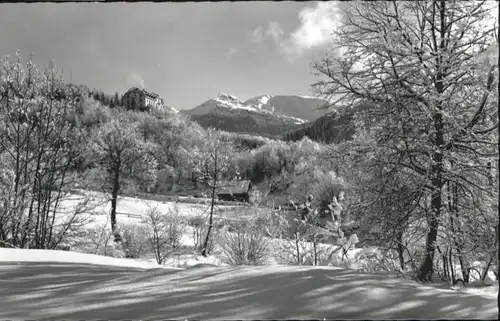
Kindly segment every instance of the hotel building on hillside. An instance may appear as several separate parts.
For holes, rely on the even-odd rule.
[[[128,110],[135,110],[148,111],[152,109],[161,109],[164,107],[164,103],[163,99],[158,94],[146,91],[145,89],[141,89],[136,87],[133,87],[126,92],[123,96],[123,106]]]

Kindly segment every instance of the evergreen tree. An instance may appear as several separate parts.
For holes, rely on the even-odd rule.
[[[115,92],[115,94],[113,100],[114,106],[119,106],[120,104],[120,100],[121,102],[118,92]]]

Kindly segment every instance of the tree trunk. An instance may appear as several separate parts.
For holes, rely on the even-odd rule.
[[[445,278],[446,280],[450,280],[451,276],[450,277],[449,265],[448,254],[450,249],[447,247],[445,252],[442,257],[443,259],[443,267],[445,271]]]
[[[450,269],[450,275],[451,279],[450,280],[452,285],[455,284],[455,273],[453,263],[452,248],[450,248],[449,251],[448,255],[449,257],[448,262]]]
[[[397,240],[397,249],[400,266],[402,271],[405,271],[404,249],[403,240],[403,235],[402,231],[398,231],[396,236]]]
[[[297,261],[299,265],[302,265],[302,259],[300,255],[299,240],[297,233],[296,235],[295,241],[296,249]]]
[[[115,238],[115,242],[117,242],[121,241],[121,237],[117,230],[116,209],[117,211],[117,200],[120,188],[120,181],[119,183],[120,175],[120,162],[119,162],[115,165],[114,172],[113,185],[111,203],[111,213],[110,217],[111,225],[111,231]]]
[[[433,262],[435,251],[435,243],[437,239],[437,235],[442,208],[442,189],[444,185],[443,177],[444,167],[444,162],[443,149],[445,144],[444,137],[443,107],[440,101],[434,102],[436,110],[432,115],[432,121],[435,133],[431,140],[434,150],[432,157],[431,171],[432,177],[431,184],[433,188],[431,202],[431,212],[428,218],[429,230],[426,241],[426,252],[425,257],[421,265],[418,277],[420,281],[431,281],[433,272]],[[446,1],[442,0],[438,2],[434,0],[433,4],[440,10],[437,16],[439,20],[439,26],[435,25],[431,22],[433,30],[439,30],[439,37],[433,31],[432,35],[435,45],[434,50],[438,53],[435,57],[435,64],[437,71],[434,83],[434,86],[439,96],[445,92],[444,80],[446,76],[442,67],[446,58],[444,56],[447,48],[446,35],[447,22],[446,21]]]
[[[426,254],[424,259],[420,267],[418,278],[421,281],[431,281],[433,272],[434,246],[434,242],[436,241],[437,231],[437,223],[434,222],[437,220],[432,220],[430,230],[427,236],[426,243]]]
[[[442,178],[443,172],[443,154],[439,151],[434,153],[432,159],[433,159],[432,172],[433,174],[432,185],[434,189],[432,193],[431,204],[431,211],[428,215],[429,230],[426,241],[426,251],[424,260],[421,264],[418,279],[423,282],[432,280],[433,268],[433,263],[435,251],[435,243],[437,239],[437,235],[439,224],[439,219],[441,215],[442,199],[442,192],[443,182]],[[439,147],[443,146],[443,132],[442,115],[439,113],[434,116],[436,132],[436,140],[435,144]]]
[[[480,278],[481,281],[484,281],[486,279],[487,275],[488,272],[490,267],[493,260],[494,255],[491,255],[489,260],[488,261],[486,266]]]
[[[454,242],[460,265],[462,274],[462,279],[464,283],[468,283],[469,281],[470,268],[466,257],[463,254],[462,249],[463,251],[462,238],[461,240],[462,231],[459,224],[455,226],[453,217],[451,214],[454,214],[458,222],[459,218],[457,205],[455,200],[454,204],[453,213],[450,213],[450,217],[451,228],[453,235]]]
[[[468,265],[467,259],[462,255],[461,251],[457,250],[458,255],[462,273],[462,278],[464,283],[469,283],[470,275],[470,268]]]
[[[431,212],[428,219],[429,223],[429,231],[427,235],[426,244],[426,251],[424,259],[420,266],[420,270],[418,275],[418,279],[423,282],[430,281],[432,280],[433,268],[433,263],[435,251],[435,243],[437,239],[437,233],[439,225],[439,217],[441,212],[442,198],[441,200],[440,178],[432,180],[434,187],[439,189],[433,192],[433,196],[431,202]]]
[[[196,189],[198,188],[198,180],[197,180],[195,172],[192,171],[191,174],[191,180],[193,184],[193,188]]]
[[[215,202],[215,200],[216,182],[214,181],[212,188],[211,202],[211,206],[209,218],[209,224],[207,233],[205,239],[202,252],[202,256],[207,257],[207,250],[211,232],[213,223],[213,213]]]
[[[447,254],[448,249],[446,249],[445,253],[442,252],[439,246],[436,247],[436,248],[439,253],[440,256],[437,258],[441,257],[443,266],[443,272],[442,279],[444,280],[448,280],[447,261],[446,252]],[[438,260],[437,264],[440,264],[439,259]],[[438,266],[440,265],[436,265]]]
[[[445,280],[449,280],[450,279],[448,267],[448,261],[446,253],[442,256],[443,262],[444,278]]]

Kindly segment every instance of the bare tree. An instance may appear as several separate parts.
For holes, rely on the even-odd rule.
[[[147,216],[144,221],[147,227],[147,235],[151,249],[155,256],[156,260],[159,265],[163,264],[167,258],[173,254],[180,245],[180,241],[184,230],[184,223],[182,217],[179,215],[177,207],[167,213],[161,213],[157,207],[150,207],[147,212]]]
[[[324,78],[313,85],[317,92],[329,97],[336,108],[344,113],[354,113],[357,127],[356,146],[352,152],[364,157],[373,157],[383,160],[386,172],[397,171],[417,183],[426,196],[421,201],[430,203],[426,216],[428,230],[425,247],[425,255],[420,267],[419,280],[430,280],[433,272],[433,260],[440,222],[445,212],[444,188],[449,181],[469,194],[487,189],[475,183],[471,177],[487,175],[487,163],[497,155],[495,131],[498,125],[498,117],[496,113],[494,87],[498,80],[496,63],[484,58],[494,47],[495,26],[489,20],[491,4],[486,1],[470,2],[435,0],[424,2],[355,2],[348,5],[341,24],[334,33],[335,48],[332,54],[314,64],[317,75]]]
[[[231,143],[217,130],[211,128],[206,131],[204,145],[195,148],[189,152],[189,160],[193,167],[196,174],[196,179],[210,189],[211,193],[211,201],[208,228],[201,254],[207,257],[207,246],[209,242],[210,236],[213,226],[213,218],[216,196],[216,190],[221,187],[222,181],[221,179],[222,175],[228,172],[233,161],[231,158],[234,154],[234,149]]]
[[[93,136],[94,140],[94,151],[99,159],[106,172],[107,176],[104,179],[105,190],[111,194],[111,210],[110,214],[111,224],[111,230],[115,237],[115,241],[120,241],[121,237],[117,231],[117,221],[116,217],[118,197],[120,193],[124,179],[128,177],[132,177],[142,181],[146,181],[148,185],[153,185],[155,181],[155,173],[157,166],[157,162],[151,154],[151,145],[143,140],[138,131],[138,123],[132,121],[128,118],[126,113],[121,112],[116,114],[117,117],[106,123],[101,127],[96,129]]]
[[[8,57],[0,61],[0,183],[1,187],[0,232],[0,240],[2,244],[16,247],[55,248],[62,240],[71,226],[79,221],[81,212],[90,205],[90,199],[84,200],[65,217],[60,212],[61,202],[70,194],[69,190],[75,183],[70,173],[77,165],[82,156],[80,148],[86,146],[85,140],[73,117],[82,97],[77,87],[63,83],[62,74],[51,62],[43,72],[37,69],[30,59],[24,67],[19,52],[16,61],[11,61]]]

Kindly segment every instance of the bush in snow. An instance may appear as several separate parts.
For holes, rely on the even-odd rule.
[[[376,248],[367,248],[360,251],[348,264],[354,263],[357,269],[366,272],[395,272],[400,271],[400,266],[399,268],[397,253],[392,250],[383,250]]]
[[[85,253],[89,253],[106,256],[118,258],[122,258],[126,256],[125,252],[122,245],[118,243],[114,243],[112,240],[113,235],[110,230],[108,224],[110,223],[108,222],[88,228],[86,228],[82,231],[82,235],[76,243],[74,247]]]
[[[263,229],[260,223],[262,223],[255,218],[247,222],[241,222],[239,225],[234,223],[232,232],[228,231],[223,232],[220,239],[220,244],[223,258],[221,259],[226,263],[232,265],[261,265],[266,263],[270,252],[270,240],[264,236]]]
[[[149,243],[148,236],[147,227],[139,224],[121,224],[119,231],[121,235],[122,239],[123,248],[125,252],[125,258],[132,258],[136,259],[141,257],[148,248]]]
[[[173,254],[180,245],[181,238],[185,229],[185,222],[183,217],[179,215],[178,208],[175,207],[166,213],[161,213],[158,209],[158,207],[150,207],[144,220],[146,226],[145,231],[149,247],[153,251],[156,260],[159,265],[163,264],[167,258]]]
[[[90,229],[89,234],[89,238],[91,242],[95,245],[95,249],[94,254],[100,254],[107,255],[106,250],[111,238],[112,234],[107,228],[108,221],[103,226],[97,227]],[[108,215],[107,218],[109,218]]]

